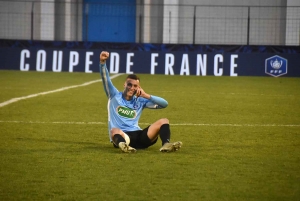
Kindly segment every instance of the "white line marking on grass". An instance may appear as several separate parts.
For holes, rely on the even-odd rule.
[[[294,124],[296,125],[280,124],[196,124],[186,123],[182,123],[180,124],[171,124],[169,125],[176,126],[221,126],[238,127],[300,127],[300,125]]]
[[[169,124],[172,126],[212,126],[216,127],[220,126],[237,127],[300,127],[300,123],[299,125],[297,124],[203,124],[183,123],[175,123],[173,124]],[[0,119],[0,123],[11,123],[30,124],[75,124],[92,125],[107,124],[107,122],[51,122],[31,121],[1,121]],[[149,125],[152,123],[140,123],[140,125]]]
[[[34,121],[1,121],[0,119],[0,123],[13,123],[28,124],[85,124],[83,125],[92,124],[106,124],[108,123],[100,122],[50,122]]]
[[[55,90],[49,91],[33,94],[26,96],[10,99],[10,100],[0,103],[0,107],[3,107],[12,103],[31,98],[43,95],[45,95],[49,94],[63,91],[74,88],[85,86],[98,82],[100,82],[103,80],[101,79],[97,79],[99,80],[89,81],[91,82],[86,82],[82,84],[78,85],[74,85],[66,87],[63,87]],[[112,79],[117,77],[123,74],[117,74],[110,77]]]
[[[192,94],[202,94],[209,95],[207,94],[214,95],[232,95],[237,96],[235,95],[240,96],[261,96],[278,97],[294,97],[297,95],[295,94],[286,94],[282,95],[274,94],[262,94],[246,93],[229,93],[231,92],[225,93],[213,93],[194,91],[190,91],[192,92],[187,92],[185,93]],[[176,93],[176,91],[150,91],[148,92],[155,93]]]

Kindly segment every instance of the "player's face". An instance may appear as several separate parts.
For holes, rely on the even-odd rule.
[[[127,79],[124,85],[125,85],[125,91],[124,91],[126,96],[130,97],[134,96],[136,92],[139,87],[139,81],[137,80],[131,79]]]

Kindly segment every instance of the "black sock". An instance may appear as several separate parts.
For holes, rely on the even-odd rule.
[[[119,134],[115,134],[113,137],[114,144],[118,146],[120,142],[126,142],[124,138]]]
[[[170,129],[169,124],[163,124],[160,129],[159,134],[160,132],[160,137],[162,142],[162,146],[163,145],[168,142],[170,142]]]

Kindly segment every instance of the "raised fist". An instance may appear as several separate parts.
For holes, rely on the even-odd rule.
[[[108,58],[109,57],[109,53],[105,51],[102,51],[100,54],[100,63],[104,64]]]

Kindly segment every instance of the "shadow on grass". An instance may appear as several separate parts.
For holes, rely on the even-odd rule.
[[[37,139],[39,138],[25,138],[21,137],[23,138],[16,138],[17,141],[22,142],[27,142],[35,144],[29,148],[18,150],[20,151],[28,153],[29,151],[30,153],[37,152],[58,152],[71,153],[78,152],[76,153],[89,152],[99,152],[113,154],[128,154],[126,153],[122,153],[120,149],[118,148],[114,148],[112,144],[108,142],[107,143],[99,142],[100,143],[94,142],[81,141],[63,140],[43,138]],[[146,149],[138,149],[136,154],[140,153],[153,155],[152,154],[156,155],[157,153],[164,154],[164,153],[159,152],[159,147],[155,146],[152,146]],[[39,143],[41,144],[36,144]]]
[[[43,151],[41,150],[48,151],[56,151],[54,150],[60,151],[65,150],[63,151],[70,152],[74,152],[76,149],[79,153],[80,152],[84,150],[92,150],[104,152],[111,153],[115,152],[118,149],[113,148],[112,144],[107,143],[103,144],[103,143],[90,142],[66,140],[48,139],[42,138],[44,139],[30,138],[15,138],[19,141],[25,141],[33,143],[38,143],[36,142],[51,144],[51,145],[56,144],[60,144],[63,146],[53,148],[53,146],[47,146],[50,148],[37,149],[37,145],[35,150],[33,145],[32,148],[34,148],[29,150],[31,151]],[[42,144],[38,146],[39,148]]]

